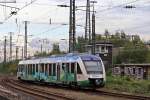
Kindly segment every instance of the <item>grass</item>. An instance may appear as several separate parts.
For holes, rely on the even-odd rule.
[[[0,63],[0,73],[2,74],[15,75],[17,70],[18,61],[11,61],[13,62],[9,62],[4,64],[5,63]]]
[[[126,92],[134,94],[139,94],[146,95],[150,96],[150,80],[136,80],[132,78],[125,76],[124,77],[118,76],[113,76],[109,75],[107,76],[106,89],[112,90],[118,92]]]

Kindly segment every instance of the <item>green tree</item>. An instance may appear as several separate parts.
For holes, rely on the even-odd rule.
[[[150,63],[150,50],[149,50],[147,55],[146,58],[146,63]]]
[[[85,52],[85,45],[87,44],[83,36],[82,37],[78,37],[77,40],[76,47],[77,51],[81,53],[84,52]]]
[[[55,43],[53,44],[53,48],[50,54],[52,55],[53,54],[61,54],[63,52],[60,51],[59,44]]]
[[[148,57],[144,56],[148,54],[148,50],[146,46],[142,43],[135,45],[132,41],[131,43],[127,43],[124,47],[122,51],[120,51],[120,52],[116,59],[117,59],[116,62],[117,63],[145,63],[147,58]]]

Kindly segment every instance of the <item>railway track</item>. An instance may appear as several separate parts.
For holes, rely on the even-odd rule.
[[[2,80],[6,83],[8,84],[6,85],[10,85],[9,86],[14,88],[15,86],[19,86],[15,89],[22,91],[27,92],[26,89],[29,90],[30,90],[31,93],[28,93],[34,95],[47,99],[55,100],[59,98],[60,99],[70,100],[74,100],[74,98],[72,98],[64,96],[64,94],[60,94],[51,92],[51,93],[48,91],[43,90],[45,89],[37,88],[31,88],[31,86],[27,87],[27,85],[33,85],[28,83],[25,84],[22,82],[14,80],[6,79],[8,80],[4,79],[6,80]],[[105,95],[107,96],[118,97],[129,99],[140,100],[150,100],[150,97],[143,96],[137,95],[128,94],[118,93],[114,93],[106,91],[100,90],[84,89],[69,88],[65,87],[55,86],[49,86],[49,88],[61,88],[65,90],[75,91],[77,92],[81,92],[85,93],[92,94],[100,96]],[[40,85],[40,87],[47,87],[47,85]],[[22,90],[19,89],[21,88]]]
[[[81,89],[80,87],[80,89],[67,87],[53,86],[48,85],[50,88],[60,88],[64,89],[69,90],[80,92],[88,93],[91,94],[95,94],[100,96],[103,95],[115,97],[119,97],[124,98],[138,100],[150,100],[150,96],[146,96],[136,95],[131,94],[119,93],[111,92],[102,90],[98,90],[86,89]],[[44,84],[42,85],[41,83],[40,86],[45,87],[46,87],[48,86]]]
[[[59,100],[57,99],[62,100],[75,100],[71,97],[65,96],[64,95],[52,92],[50,92],[36,88],[32,88],[27,86],[27,85],[22,84],[18,82],[13,81],[10,79],[3,79],[1,80],[4,86],[5,83],[5,87],[12,88],[25,93],[29,94],[35,96],[33,97],[41,98],[41,100],[44,100],[42,99],[47,100]]]
[[[150,100],[150,97],[146,96],[134,95],[130,94],[118,93],[114,93],[100,90],[94,90],[94,94],[95,93],[106,95],[112,96],[125,98],[129,99],[142,100]]]

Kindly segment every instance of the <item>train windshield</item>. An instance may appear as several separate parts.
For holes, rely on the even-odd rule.
[[[103,73],[102,64],[101,65],[100,61],[84,61],[85,66],[88,74],[102,74]]]

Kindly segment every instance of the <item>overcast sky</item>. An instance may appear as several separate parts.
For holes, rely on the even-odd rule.
[[[1,38],[9,32],[15,32],[14,36],[16,39],[18,34],[24,34],[24,26],[23,21],[27,20],[28,22],[29,20],[28,29],[28,34],[32,34],[34,36],[31,38],[48,38],[53,41],[58,41],[61,39],[68,39],[68,30],[69,30],[67,25],[61,25],[64,23],[68,23],[69,21],[69,10],[70,9],[66,8],[57,7],[58,4],[65,4],[69,5],[69,0],[37,0],[32,4],[26,7],[19,11],[17,15],[11,17],[7,20],[5,20],[8,16],[9,18],[10,11],[15,9],[6,8],[2,6],[0,6],[0,22],[3,22],[3,24],[0,24],[0,30]],[[141,36],[143,40],[150,40],[150,18],[149,20],[150,14],[150,0],[97,0],[98,3],[97,3],[95,8],[97,12],[96,15],[96,33],[99,34],[103,34],[105,29],[108,29],[111,33],[115,33],[115,31],[120,30],[124,30],[126,33],[131,34],[137,34]],[[76,20],[77,20],[76,24],[85,25],[85,12],[81,11],[77,11],[76,14]],[[17,0],[17,3],[13,4],[6,4],[8,5],[16,7],[21,8],[26,4],[35,0]],[[77,27],[77,35],[84,35],[84,28],[82,27]],[[81,5],[85,6],[86,4],[86,0],[76,0],[76,4],[77,6]],[[125,3],[131,3],[129,2],[134,2],[129,5],[133,5],[137,8],[131,9],[126,9],[123,7],[128,4]],[[52,23],[50,26],[49,21],[50,17],[52,19]],[[121,6],[117,6],[119,5],[123,5]],[[7,0],[10,1],[12,0]],[[86,8],[81,8],[84,9]]]

